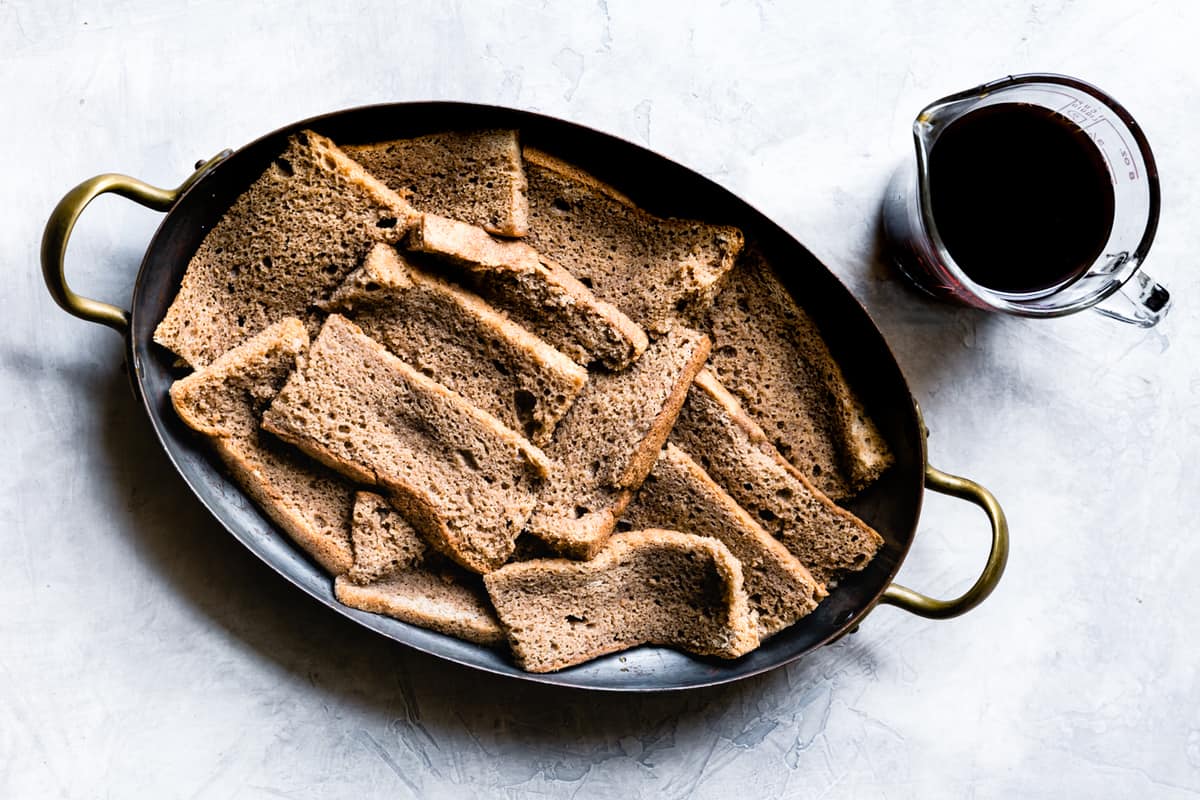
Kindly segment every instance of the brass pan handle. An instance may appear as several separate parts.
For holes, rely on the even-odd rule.
[[[961,615],[974,608],[989,596],[1001,578],[1007,562],[1009,545],[1007,520],[1003,511],[990,491],[973,481],[946,473],[927,464],[925,472],[925,485],[928,489],[969,501],[981,507],[988,516],[992,530],[992,542],[988,559],[980,576],[972,586],[959,597],[948,600],[935,599],[895,583],[888,585],[879,603],[892,605],[919,616],[932,619],[945,619]]]
[[[59,306],[71,314],[87,321],[105,325],[123,334],[128,330],[129,312],[111,304],[87,298],[77,294],[67,286],[64,270],[64,260],[67,243],[78,217],[92,200],[105,193],[114,193],[157,211],[167,212],[193,184],[232,153],[228,148],[209,160],[198,163],[196,171],[176,189],[162,189],[128,176],[110,173],[100,175],[83,182],[66,194],[53,211],[46,225],[41,246],[41,261],[44,279],[50,293]]]

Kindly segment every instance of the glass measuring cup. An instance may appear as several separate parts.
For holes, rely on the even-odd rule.
[[[1160,206],[1159,182],[1154,159],[1142,130],[1123,107],[1093,86],[1073,78],[1050,74],[1027,74],[1007,77],[936,101],[921,111],[913,125],[916,157],[894,173],[883,204],[883,225],[891,256],[909,278],[928,293],[979,308],[1030,317],[1055,317],[1092,307],[1106,316],[1143,327],[1156,325],[1171,308],[1171,293],[1140,269],[1155,234]],[[940,135],[956,121],[973,112],[1001,104],[1023,104],[1056,113],[1086,134],[1102,156],[1113,191],[1112,225],[1106,242],[1094,262],[1060,283],[1030,291],[1002,291],[977,283],[952,256],[937,229],[931,192],[930,157]],[[1006,246],[1003,220],[997,220],[994,234],[997,248]],[[1014,251],[1013,260],[1028,256]]]

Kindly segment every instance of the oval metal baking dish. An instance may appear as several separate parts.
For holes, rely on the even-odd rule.
[[[700,175],[632,143],[575,124],[528,112],[471,104],[434,102],[389,104],[345,110],[298,122],[269,134],[234,152],[227,150],[205,162],[177,189],[159,189],[127,176],[108,173],[86,181],[64,196],[48,222],[40,252],[44,276],[53,298],[72,315],[113,328],[125,337],[132,387],[170,460],[199,499],[234,537],[293,584],[351,620],[410,647],[471,667],[532,681],[573,687],[626,691],[674,690],[729,682],[781,666],[853,630],[878,603],[890,604],[934,620],[964,614],[988,596],[1000,578],[1007,560],[1008,536],[1004,514],[990,493],[976,483],[941,472],[928,464],[924,425],[916,403],[890,349],[867,313],[835,276],[790,235],[742,200]],[[762,247],[784,284],[815,321],[896,455],[896,465],[847,507],[878,529],[886,544],[866,570],[846,578],[812,614],[732,663],[698,658],[664,648],[641,647],[552,674],[530,674],[517,669],[503,653],[341,605],[333,597],[332,580],[267,519],[218,466],[203,443],[174,414],[167,391],[178,375],[172,355],[152,342],[152,333],[175,295],[187,264],[208,230],[283,148],[287,135],[308,127],[343,144],[372,142],[452,129],[517,128],[523,141],[588,170],[660,215],[701,218],[739,225]],[[127,310],[75,294],[66,284],[62,261],[75,220],[93,198],[109,191],[166,214],[146,251]],[[978,504],[990,520],[992,541],[987,563],[975,584],[958,598],[938,601],[892,582],[914,538],[925,488]]]

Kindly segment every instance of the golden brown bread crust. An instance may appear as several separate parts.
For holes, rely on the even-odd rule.
[[[286,445],[265,441],[255,444],[240,440],[223,439],[214,442],[214,447],[236,481],[259,507],[295,542],[331,575],[340,575],[350,568],[352,559],[345,532],[348,528],[353,487],[318,464],[296,452],[284,452]],[[321,514],[311,498],[298,500],[294,495],[298,483],[306,480],[312,493],[322,495],[318,502],[331,513]],[[264,457],[264,451],[275,451],[274,457]]]
[[[524,160],[528,163],[556,173],[566,178],[589,188],[597,193],[632,209],[638,209],[637,204],[625,194],[581,169],[538,148],[526,146],[522,150]]]
[[[695,346],[684,363],[676,381],[672,385],[665,400],[650,426],[649,431],[630,456],[624,471],[617,476],[613,483],[619,488],[636,489],[650,472],[675,423],[693,381],[704,365],[711,350],[710,339],[700,334],[695,341]]]

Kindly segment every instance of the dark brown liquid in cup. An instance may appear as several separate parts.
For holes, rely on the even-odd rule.
[[[955,262],[974,282],[999,292],[1028,293],[1064,284],[1083,274],[1100,255],[1111,231],[1114,215],[1114,195],[1109,171],[1099,148],[1080,127],[1055,111],[1021,103],[1003,103],[970,112],[949,125],[935,141],[930,154],[930,193],[936,229]]]

